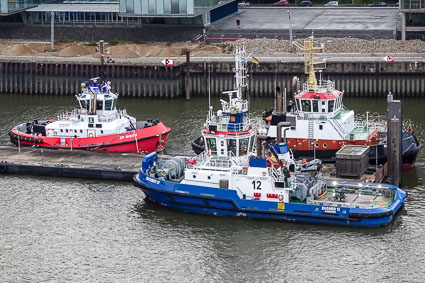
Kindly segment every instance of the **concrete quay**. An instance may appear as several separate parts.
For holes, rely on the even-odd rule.
[[[423,97],[425,88],[425,53],[403,54],[392,54],[395,62],[389,63],[383,60],[384,54],[337,54],[323,53],[327,63],[324,75],[335,81],[337,89],[345,90],[345,96],[364,97],[384,97],[389,91],[401,97]],[[17,56],[19,57],[0,56],[0,93],[52,94],[57,95],[74,95],[80,92],[80,84],[89,78],[102,75],[101,64],[95,58],[70,58]],[[163,66],[161,62],[163,58],[151,58],[119,59],[114,63],[105,65],[104,71],[108,80],[112,81],[114,91],[125,97],[154,98],[177,98],[185,96],[186,84],[186,64],[182,57],[176,58],[176,66]],[[304,78],[304,60],[301,54],[263,54],[255,57],[260,61],[259,65],[248,62],[249,84],[248,94],[252,97],[274,97],[276,85],[291,91],[293,76]],[[192,96],[207,96],[209,92],[208,76],[211,80],[211,95],[216,96],[233,87],[233,59],[231,54],[191,57],[189,69],[189,87]]]

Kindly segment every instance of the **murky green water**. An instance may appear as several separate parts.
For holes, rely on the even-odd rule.
[[[423,282],[425,275],[425,230],[424,199],[425,151],[419,155],[417,168],[403,174],[404,187],[409,193],[405,208],[391,225],[377,229],[358,229],[202,216],[170,211],[144,201],[142,192],[128,183],[26,176],[0,175],[0,282],[70,281],[75,282],[198,282],[202,281],[239,282],[305,282],[344,281],[367,282]],[[167,145],[167,153],[190,153],[190,142],[199,135],[207,113],[208,98],[197,98],[189,101],[181,99],[172,100],[121,99],[118,104],[138,119],[158,118],[173,129]],[[36,118],[55,118],[58,112],[74,107],[74,97],[13,95],[1,94],[0,99],[0,144],[8,144],[7,131],[12,125]],[[385,99],[346,99],[345,106],[357,111],[359,118],[365,118],[368,110],[370,120],[384,125]],[[404,124],[412,124],[419,139],[425,141],[425,123],[423,123],[425,100],[407,99],[403,101]],[[251,101],[253,115],[260,115],[262,110],[274,104],[271,99],[255,99]],[[215,108],[220,103],[213,97]]]

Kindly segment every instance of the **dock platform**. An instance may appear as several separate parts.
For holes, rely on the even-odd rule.
[[[18,147],[12,146],[0,146],[0,174],[20,174],[50,176],[83,178],[109,180],[132,181],[133,176],[138,172],[144,155],[135,153],[123,153],[80,150],[45,149],[28,147],[20,147],[20,153]],[[168,155],[162,154],[161,157],[167,159]]]

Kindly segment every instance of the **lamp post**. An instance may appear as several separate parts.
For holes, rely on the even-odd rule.
[[[52,51],[56,50],[54,48],[54,12],[51,12],[51,51]]]
[[[287,11],[289,19],[289,28],[290,44],[290,52],[293,52],[293,41],[292,28],[291,17],[291,13],[288,9]]]

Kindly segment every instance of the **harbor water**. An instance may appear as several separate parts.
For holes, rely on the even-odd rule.
[[[403,187],[409,194],[404,208],[390,225],[381,228],[363,229],[203,216],[171,211],[145,201],[143,193],[131,183],[12,175],[0,175],[0,282],[202,282],[307,282],[339,282],[347,280],[361,282],[423,282],[425,275],[425,211],[425,152],[421,151],[415,169],[403,173]],[[199,135],[207,114],[208,98],[160,100],[122,98],[117,104],[138,119],[158,118],[172,129],[166,150],[170,154],[192,154],[190,142]],[[75,96],[1,94],[0,99],[0,144],[9,144],[7,132],[12,125],[36,118],[55,119],[58,112],[72,109],[75,104]],[[359,119],[366,119],[366,111],[370,122],[385,125],[386,99],[345,98],[345,107],[355,110]],[[423,121],[424,99],[403,99],[404,125],[411,124],[420,142],[425,143],[425,125]],[[251,100],[252,115],[260,121],[261,111],[274,105],[272,98],[263,99],[255,98]],[[213,104],[217,110],[218,98],[213,98]]]

